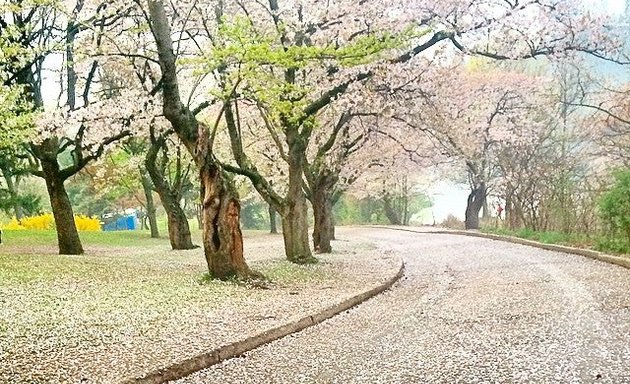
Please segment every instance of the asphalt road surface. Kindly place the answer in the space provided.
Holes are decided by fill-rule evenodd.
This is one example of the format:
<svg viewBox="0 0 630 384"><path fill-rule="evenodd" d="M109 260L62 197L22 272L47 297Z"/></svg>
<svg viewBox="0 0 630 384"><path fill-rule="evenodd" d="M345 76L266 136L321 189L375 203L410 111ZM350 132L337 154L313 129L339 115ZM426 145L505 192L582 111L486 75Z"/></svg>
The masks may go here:
<svg viewBox="0 0 630 384"><path fill-rule="evenodd" d="M360 237L375 243L386 252L393 252L403 257L406 263L406 276L392 290L323 323L182 379L179 383L630 383L630 270L581 257L496 241L464 236L406 232L380 229L342 230L339 237Z"/></svg>

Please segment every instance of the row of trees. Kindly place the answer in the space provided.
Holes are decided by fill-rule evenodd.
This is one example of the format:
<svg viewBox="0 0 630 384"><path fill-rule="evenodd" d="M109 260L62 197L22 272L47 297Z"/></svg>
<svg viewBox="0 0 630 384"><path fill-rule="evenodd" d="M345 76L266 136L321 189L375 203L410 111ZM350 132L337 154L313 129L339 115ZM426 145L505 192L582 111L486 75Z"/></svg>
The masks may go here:
<svg viewBox="0 0 630 384"><path fill-rule="evenodd" d="M166 3L159 0L25 3L15 0L0 11L0 45L5 59L0 67L3 84L12 91L3 96L2 124L17 134L32 126L32 137L2 136L2 156L16 162L3 175L31 174L45 179L56 223L60 254L83 253L64 182L98 160L116 143L133 166L124 172L140 181L153 235L158 236L151 190L156 190L167 213L171 243L177 249L193 247L181 202L195 170L199 184L204 251L211 276L219 278L256 276L245 263L240 225L241 206L233 175L244 176L270 208L281 216L286 257L297 264L315 262L309 243L307 201L314 209L314 250L329 253L334 232L333 206L342 194L372 174L456 160L465 163L472 189L466 214L467 227L475 228L497 166L516 174L528 166L514 158L497 163L500 153L526 155L526 148L534 148L558 121L556 111L550 109L547 77L507 68L476 70L466 66L474 55L498 61L545 57L555 60L560 56L580 52L626 64L627 60L606 19L575 11L580 7L572 1L423 2L307 2L198 0ZM381 196L389 220L403 224L409 221L405 199L395 199L392 185L383 183ZM53 72L61 91L55 108L45 106L45 81ZM612 119L623 122L616 110L597 104ZM414 192L404 179L402 196ZM496 185L515 194L518 187ZM114 164L109 172L121 172ZM102 164L94 173L104 173Z"/></svg>

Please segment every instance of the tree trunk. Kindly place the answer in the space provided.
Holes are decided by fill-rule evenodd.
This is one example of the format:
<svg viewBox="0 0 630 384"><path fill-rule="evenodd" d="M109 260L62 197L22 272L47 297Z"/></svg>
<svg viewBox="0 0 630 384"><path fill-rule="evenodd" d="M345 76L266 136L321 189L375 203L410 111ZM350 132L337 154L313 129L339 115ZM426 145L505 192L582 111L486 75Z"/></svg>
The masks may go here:
<svg viewBox="0 0 630 384"><path fill-rule="evenodd" d="M252 276L260 276L249 269L243 257L243 242L239 219L240 207L237 195L213 155L213 144L209 128L198 121L193 113L183 104L180 96L177 75L177 59L174 54L170 23L162 1L153 0L148 2L153 34L155 39L162 73L162 91L164 116L171 122L172 127L195 160L200 174L202 204L203 238L204 251L210 275L214 278L227 279L231 277L248 278Z"/></svg>
<svg viewBox="0 0 630 384"><path fill-rule="evenodd" d="M488 197L484 198L482 209L482 218L487 219L488 219L491 217L489 204L488 203L487 198Z"/></svg>
<svg viewBox="0 0 630 384"><path fill-rule="evenodd" d="M309 246L308 233L308 221L306 200L304 196L292 198L288 196L289 201L283 212L282 219L282 227L285 250L286 255L288 260L294 263L303 264L313 263L317 261L313 256Z"/></svg>
<svg viewBox="0 0 630 384"><path fill-rule="evenodd" d="M331 219L331 222L329 235L331 240L336 240L336 230L335 217L332 208L335 205L331 205L330 215Z"/></svg>
<svg viewBox="0 0 630 384"><path fill-rule="evenodd" d="M297 136L297 132L287 132L287 140L289 144L289 185L287 195L281 211L282 220L283 236L286 256L289 261L299 264L313 263L317 261L313 256L309 244L307 201L303 187L303 156L304 144L300 137L293 137L293 134Z"/></svg>
<svg viewBox="0 0 630 384"><path fill-rule="evenodd" d="M470 192L467 201L467 205L465 215L465 229L479 229L479 214L482 208L484 203L486 190L485 189L485 185L486 184L482 183Z"/></svg>
<svg viewBox="0 0 630 384"><path fill-rule="evenodd" d="M184 250L197 248L192 242L188 220L184 212L181 208L178 201L171 201L167 202L163 201L163 205L167 214L167 224L171 246L173 250Z"/></svg>
<svg viewBox="0 0 630 384"><path fill-rule="evenodd" d="M400 225L402 224L400 216L394 207L392 203L391 198L389 195L385 195L382 199L384 212L386 216L392 225Z"/></svg>
<svg viewBox="0 0 630 384"><path fill-rule="evenodd" d="M0 166L0 169L2 172L5 180L6 188L9 193L14 214L14 215L19 222L24 216L23 209L19 200L18 186L19 182L19 177L15 177L15 181L11 171L8 166Z"/></svg>
<svg viewBox="0 0 630 384"><path fill-rule="evenodd" d="M180 205L178 194L169 186L162 172L158 169L157 160L157 153L159 153L161 141L152 143L145 160L145 166L157 193L159 195L167 215L167 222L170 242L173 250L183 250L196 248L192 242L190 229L186 215Z"/></svg>
<svg viewBox="0 0 630 384"><path fill-rule="evenodd" d="M201 230L203 229L203 221L202 208L201 203L197 204L196 203L195 214L197 221L198 229Z"/></svg>
<svg viewBox="0 0 630 384"><path fill-rule="evenodd" d="M278 232L277 228L276 215L276 209L270 204L268 204L268 209L270 228L270 233L273 234L277 234Z"/></svg>
<svg viewBox="0 0 630 384"><path fill-rule="evenodd" d="M59 175L59 165L55 162L42 162L42 168L52 208L58 241L59 254L68 255L76 255L83 254L84 252L78 233L70 200L65 189L63 178Z"/></svg>
<svg viewBox="0 0 630 384"><path fill-rule="evenodd" d="M150 177L148 177L144 174L141 174L141 179L146 201L146 215L145 219L148 219L151 234L151 238L158 238L160 237L157 223L155 203L153 197L153 190Z"/></svg>
<svg viewBox="0 0 630 384"><path fill-rule="evenodd" d="M404 226L409 226L410 219L409 204L409 200L410 198L408 193L403 194L403 206L402 210L403 218L402 222Z"/></svg>
<svg viewBox="0 0 630 384"><path fill-rule="evenodd" d="M234 277L243 279L258 275L249 269L244 259L242 233L240 229L240 203L231 181L210 157L200 165L200 173L202 204L203 242L206 259L209 271L212 277L224 280Z"/></svg>
<svg viewBox="0 0 630 384"><path fill-rule="evenodd" d="M313 241L315 252L324 253L331 253L332 251L331 242L334 231L332 216L332 202L328 193L324 190L320 189L315 189L313 193L312 203L313 207L314 218Z"/></svg>

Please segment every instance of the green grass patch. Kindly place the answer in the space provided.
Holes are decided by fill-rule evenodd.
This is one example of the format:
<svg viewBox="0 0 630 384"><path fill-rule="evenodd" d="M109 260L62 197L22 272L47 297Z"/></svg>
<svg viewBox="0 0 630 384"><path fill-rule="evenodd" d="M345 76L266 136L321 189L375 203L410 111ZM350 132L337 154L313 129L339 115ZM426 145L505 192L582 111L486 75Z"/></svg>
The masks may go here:
<svg viewBox="0 0 630 384"><path fill-rule="evenodd" d="M168 237L164 236L158 239L152 239L148 231L137 231L94 231L80 232L79 235L84 246L103 246L130 247L164 245L169 245ZM55 230L2 230L2 243L9 246L36 246L57 245L57 235Z"/></svg>
<svg viewBox="0 0 630 384"><path fill-rule="evenodd" d="M621 239L611 239L598 234L590 235L579 233L567 233L552 231L537 231L527 228L523 228L512 230L507 228L485 227L480 231L487 233L510 236L536 241L547 244L554 244L570 246L582 248L589 248L604 252L626 255L630 254L630 245Z"/></svg>
<svg viewBox="0 0 630 384"><path fill-rule="evenodd" d="M79 232L79 236L84 247L96 246L113 247L170 247L167 231L160 231L161 237L157 239L151 238L149 230L133 230L131 231L91 231ZM55 230L2 230L2 244L11 247L46 246L57 247L57 235ZM244 238L252 238L267 235L267 231L261 231L249 230L244 232ZM192 239L195 244L201 244L201 231L191 228Z"/></svg>
<svg viewBox="0 0 630 384"><path fill-rule="evenodd" d="M324 265L320 263L314 264L298 265L285 260L275 260L270 262L264 262L258 263L255 267L258 271L262 273L270 280L281 284L300 283L327 280L335 277L335 273Z"/></svg>

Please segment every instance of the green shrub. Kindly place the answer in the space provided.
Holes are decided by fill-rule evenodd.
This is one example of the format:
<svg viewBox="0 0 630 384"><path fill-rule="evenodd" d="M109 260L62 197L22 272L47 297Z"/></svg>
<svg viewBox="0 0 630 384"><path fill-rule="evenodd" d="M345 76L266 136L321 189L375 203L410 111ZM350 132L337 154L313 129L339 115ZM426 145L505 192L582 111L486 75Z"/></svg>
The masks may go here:
<svg viewBox="0 0 630 384"><path fill-rule="evenodd" d="M609 239L622 240L617 237L625 238L626 247L630 247L630 169L627 169L615 172L615 182L610 190L603 195L599 203L600 214L607 228Z"/></svg>

